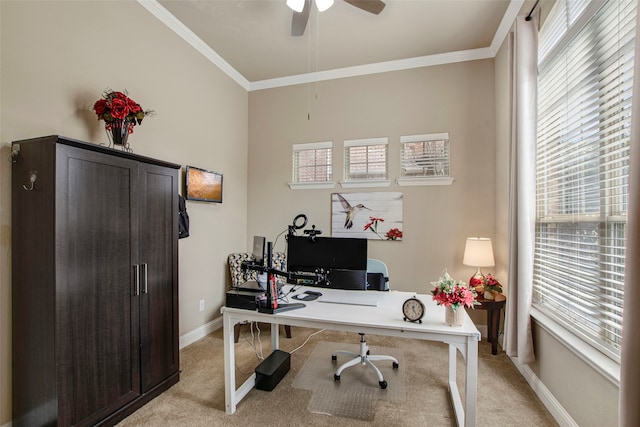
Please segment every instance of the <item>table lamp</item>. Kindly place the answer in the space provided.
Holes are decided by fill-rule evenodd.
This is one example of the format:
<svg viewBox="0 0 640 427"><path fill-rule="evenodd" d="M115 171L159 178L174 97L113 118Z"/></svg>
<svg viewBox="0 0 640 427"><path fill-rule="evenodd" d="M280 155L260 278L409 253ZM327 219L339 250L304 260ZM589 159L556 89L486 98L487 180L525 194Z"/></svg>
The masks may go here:
<svg viewBox="0 0 640 427"><path fill-rule="evenodd" d="M476 273L470 278L469 285L475 289L477 293L484 293L484 276L479 267L487 267L494 266L495 264L491 240L490 238L476 237L468 237L466 242L463 260L463 264L469 266L476 267L477 269Z"/></svg>

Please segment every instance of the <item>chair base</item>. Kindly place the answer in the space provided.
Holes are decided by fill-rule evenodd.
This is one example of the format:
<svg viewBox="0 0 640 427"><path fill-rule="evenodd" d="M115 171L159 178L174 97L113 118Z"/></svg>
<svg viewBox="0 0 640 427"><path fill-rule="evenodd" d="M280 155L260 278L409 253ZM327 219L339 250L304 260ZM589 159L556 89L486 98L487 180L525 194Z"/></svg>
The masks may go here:
<svg viewBox="0 0 640 427"><path fill-rule="evenodd" d="M234 326L234 342L238 344L240 333L240 327L247 323L236 323ZM291 338L291 327L288 325L284 325L285 332L286 338Z"/></svg>
<svg viewBox="0 0 640 427"><path fill-rule="evenodd" d="M340 381L340 376L343 370L358 364L362 364L367 366L374 370L378 378L379 385L382 389L386 389L387 383L384 379L382 374L373 361L393 361L393 369L398 369L399 365L398 361L395 357L384 355L371 355L368 346L366 342L364 333L359 333L360 337L360 354L342 350L335 351L332 355L332 361L337 361L337 355L343 355L352 358L351 360L339 366L334 375L334 381Z"/></svg>

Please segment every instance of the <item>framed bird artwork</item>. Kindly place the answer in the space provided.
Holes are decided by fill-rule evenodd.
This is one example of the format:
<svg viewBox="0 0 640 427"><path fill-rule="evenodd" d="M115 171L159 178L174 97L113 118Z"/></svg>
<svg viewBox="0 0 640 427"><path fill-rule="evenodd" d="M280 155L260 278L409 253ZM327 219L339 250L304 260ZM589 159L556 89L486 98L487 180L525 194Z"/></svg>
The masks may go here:
<svg viewBox="0 0 640 427"><path fill-rule="evenodd" d="M403 194L399 192L374 192L370 193L332 193L332 237L365 238L375 240L402 240L403 234Z"/></svg>

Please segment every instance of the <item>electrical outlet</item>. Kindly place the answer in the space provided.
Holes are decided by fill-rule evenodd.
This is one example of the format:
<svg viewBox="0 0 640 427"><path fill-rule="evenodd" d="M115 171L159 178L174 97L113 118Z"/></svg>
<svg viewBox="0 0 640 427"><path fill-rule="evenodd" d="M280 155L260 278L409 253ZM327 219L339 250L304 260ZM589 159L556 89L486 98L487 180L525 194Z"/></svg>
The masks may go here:
<svg viewBox="0 0 640 427"><path fill-rule="evenodd" d="M205 307L205 300L203 299L199 301L199 310L200 312L204 311Z"/></svg>

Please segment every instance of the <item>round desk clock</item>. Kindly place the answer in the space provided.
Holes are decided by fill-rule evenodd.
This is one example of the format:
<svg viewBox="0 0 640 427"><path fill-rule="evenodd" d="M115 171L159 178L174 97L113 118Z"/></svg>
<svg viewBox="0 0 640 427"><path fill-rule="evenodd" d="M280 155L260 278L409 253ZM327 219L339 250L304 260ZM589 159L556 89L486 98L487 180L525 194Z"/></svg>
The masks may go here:
<svg viewBox="0 0 640 427"><path fill-rule="evenodd" d="M422 320L421 320L425 313L425 307L423 303L415 297L411 297L404 302L402 307L403 315L403 319L406 321L422 323Z"/></svg>

